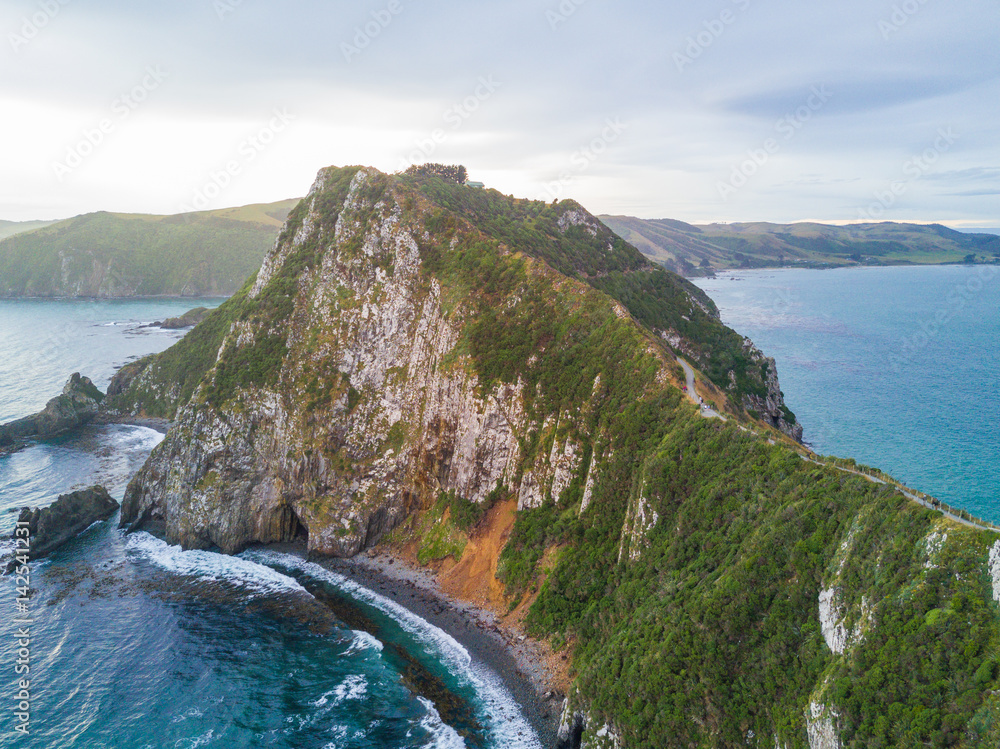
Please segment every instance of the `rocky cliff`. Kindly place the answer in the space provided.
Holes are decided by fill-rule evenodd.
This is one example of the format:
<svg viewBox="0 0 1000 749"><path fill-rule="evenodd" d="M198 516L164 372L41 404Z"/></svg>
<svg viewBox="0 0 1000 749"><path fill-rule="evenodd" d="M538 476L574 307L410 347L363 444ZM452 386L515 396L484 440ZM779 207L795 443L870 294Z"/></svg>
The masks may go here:
<svg viewBox="0 0 1000 749"><path fill-rule="evenodd" d="M111 497L104 487L98 485L62 495L50 506L42 508L22 508L18 520L18 526L27 528L31 539L30 558L34 560L47 556L95 523L110 518L119 508L119 503Z"/></svg>
<svg viewBox="0 0 1000 749"><path fill-rule="evenodd" d="M709 299L688 283L652 265L573 202L544 205L416 175L386 175L366 168L325 169L290 218L257 276L169 351L124 368L109 389L108 412L169 415L176 423L125 492L122 525L162 527L171 543L236 551L250 544L304 537L314 553L346 556L377 543L388 534L416 536L424 559L463 555L461 540L477 510L501 498L517 499L517 520L495 566L511 604L524 600L531 630L573 650L576 681L564 714L563 745L628 747L905 745L917 740L947 745L963 734L992 741L999 665L992 649L1000 634L991 577L993 535L955 526L910 502L893 488L805 460L771 426L794 432L794 416L785 412L772 362L720 322ZM682 351L729 400L730 422L704 420L681 395L676 353ZM897 703L892 723L880 720L877 706Z"/></svg>
<svg viewBox="0 0 1000 749"><path fill-rule="evenodd" d="M489 307L508 310L529 294L548 315L558 315L560 308L590 307L577 327L593 322L619 328L638 342L643 335L622 306L579 281L556 275L547 265L511 251L454 218L447 234L430 230L439 216L420 194L371 169L323 171L247 292L220 345L218 357L193 399L179 412L177 424L130 487L124 503L123 523L140 523L151 516L165 521L169 540L191 546L215 545L232 552L252 542L281 541L306 533L310 550L347 557L372 544L414 511L448 491L478 503L500 484L515 489L521 507L532 507L562 492L587 466L580 465L594 435L585 418L603 397L599 371L592 374L581 401L538 417L537 392L527 394L525 380L482 372L482 360L515 355L527 360L545 355L546 341L525 342L517 353L488 350L502 341L477 336L479 306L487 302L447 265L468 262L511 277ZM664 352L650 340L641 344L661 384L668 378ZM546 441L546 451L528 448L529 441Z"/></svg>

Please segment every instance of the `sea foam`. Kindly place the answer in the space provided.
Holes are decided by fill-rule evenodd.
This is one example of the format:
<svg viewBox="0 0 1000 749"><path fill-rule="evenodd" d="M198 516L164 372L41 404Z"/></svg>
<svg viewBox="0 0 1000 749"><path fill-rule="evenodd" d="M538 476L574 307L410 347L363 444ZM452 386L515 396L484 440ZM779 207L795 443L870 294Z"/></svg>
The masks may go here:
<svg viewBox="0 0 1000 749"><path fill-rule="evenodd" d="M426 653L445 665L451 674L474 690L482 704L481 712L492 716L486 721L491 746L507 749L541 749L541 743L516 702L497 675L484 665L473 661L467 649L450 635L397 603L339 574L316 564L291 555L265 550L244 551L241 557L266 565L274 565L303 573L312 578L329 583L356 599L370 605L391 617L424 648ZM456 732L453 737L460 743L454 743L450 733L434 733L437 746L443 749L466 746ZM429 713L428 719L433 725L433 718Z"/></svg>
<svg viewBox="0 0 1000 749"><path fill-rule="evenodd" d="M255 595L267 595L283 593L300 593L311 596L296 580L269 567L240 557L199 550L184 550L179 546L173 546L145 532L139 531L128 535L126 539L126 553L134 559L140 559L169 572L197 579L201 581L224 583L240 587Z"/></svg>

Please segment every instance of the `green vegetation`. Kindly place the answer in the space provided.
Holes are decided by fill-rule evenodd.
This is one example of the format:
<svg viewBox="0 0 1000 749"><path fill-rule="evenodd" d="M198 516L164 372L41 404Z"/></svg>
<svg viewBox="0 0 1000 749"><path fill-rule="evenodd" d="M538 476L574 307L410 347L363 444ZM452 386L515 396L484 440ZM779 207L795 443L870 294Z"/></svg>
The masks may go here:
<svg viewBox="0 0 1000 749"><path fill-rule="evenodd" d="M939 515L920 509L890 489L807 463L786 447L766 445L733 427L692 419L662 407L641 440L615 451L614 463L602 474L587 512L553 503L520 515L500 565L509 587L518 592L531 583L544 550L557 544L565 548L528 616L534 633L577 639L578 687L592 708L622 731L628 746L745 746L748 730L760 737L760 745L773 746L774 730L789 747L804 745L803 705L825 680L850 746L953 746L997 682L998 617L983 570L989 534L951 529L963 537L929 570L918 544ZM850 536L855 539L840 574L839 588L848 611L874 604L873 625L862 626L867 641L843 658L834 657L823 642L816 613L819 591L838 569L838 551ZM636 561L620 561L625 494L640 492L660 517Z"/></svg>
<svg viewBox="0 0 1000 749"><path fill-rule="evenodd" d="M0 220L0 240L47 226L57 222L53 221L31 221L17 222Z"/></svg>
<svg viewBox="0 0 1000 749"><path fill-rule="evenodd" d="M287 352L286 337L298 291L299 275L314 268L322 254L315 237L296 249L255 298L248 297L256 276L249 278L237 292L190 331L183 339L166 351L122 368L122 375L129 380L123 392L114 396L110 404L112 409L170 418L191 399L197 387L204 382L203 400L217 408L233 397L239 388L276 385ZM359 168L338 170L324 194L322 205L336 219L343 205L350 182ZM300 227L305 215L305 208L300 204L291 210L279 241L288 241ZM223 345L234 324L255 332L252 342L242 346ZM314 399L322 396L314 392Z"/></svg>
<svg viewBox="0 0 1000 749"><path fill-rule="evenodd" d="M459 165L445 165L437 163L425 163L423 164L413 165L406 170L406 174L425 176L435 176L452 181L460 185L464 185L468 178L466 167Z"/></svg>
<svg viewBox="0 0 1000 749"><path fill-rule="evenodd" d="M472 346L479 340L481 353L494 347L494 340L510 340L510 348L489 354L493 360L483 373L489 382L504 370L510 375L513 358L525 359L552 337L558 316L545 310L549 284L536 279L532 287L519 290L527 295L511 314L497 312L496 299L509 295L525 278L523 267L496 252L498 245L541 260L564 275L581 280L622 303L635 318L654 333L673 331L682 337L704 373L740 407L747 395L766 396L766 372L747 354L742 337L719 322L718 311L711 299L693 284L652 264L640 252L597 222L587 224L566 219L588 213L572 200L554 204L510 198L494 190L470 190L438 178L409 176L403 181L416 187L438 208L426 223L427 231L439 239L433 247L424 249L424 260L432 274L445 274L449 284L483 291L485 296L477 312ZM459 231L461 218L488 238L478 243ZM549 363L554 371L566 372L565 361ZM449 244L453 236L461 236L459 247L453 251ZM730 371L735 375L736 387L730 391ZM795 416L788 410L788 423L795 424ZM510 330L507 337L496 326Z"/></svg>
<svg viewBox="0 0 1000 749"><path fill-rule="evenodd" d="M4 239L0 244L0 296L229 296L260 266L264 254L273 244L285 215L297 201L172 216L154 216L101 213L87 214Z"/></svg>
<svg viewBox="0 0 1000 749"><path fill-rule="evenodd" d="M814 700L835 709L846 746L995 746L1000 727L1000 620L984 563L996 535L957 526L905 499L896 488L809 461L784 444L773 445L734 423L702 419L662 374L677 371L661 332L681 336L712 380L724 388L734 373L737 395L760 395L768 366L748 356L741 337L721 325L708 298L595 225L576 204L518 201L489 190L471 190L433 175L370 176L347 209L344 201L358 169L325 170L315 204L323 224L302 243L287 245L306 220L304 205L293 211L279 241L288 254L254 300L248 284L168 352L136 364L133 385L118 397L171 411L198 391L206 406L221 410L245 388L265 387L303 394L302 408L326 407L343 397L350 412L369 402L348 378L313 361L301 380L287 360L287 330L298 330L306 352L316 344L302 324L314 274L329 247L329 230L346 210L363 226L388 190L403 209L399 223L417 242L425 285L440 283L444 310L461 337L444 366L469 369L484 390L500 383L522 383L526 416L514 482L569 439L578 446L576 469L558 492L542 485L540 508L520 511L498 564L498 575L516 604L524 593L538 593L526 617L531 633L574 644L575 699L598 720L611 722L629 747L704 746L806 746L805 709ZM419 495L425 509L395 530L393 538L416 542L421 563L462 555L468 536L508 490L499 484L482 505L450 492ZM818 616L819 591L833 587L852 644L843 655L830 652ZM389 430L379 450L406 450L415 436L403 422ZM338 470L351 471L373 456L353 456L334 444L325 455ZM336 245L341 260L361 259L363 231ZM331 316L356 302L348 288L327 289ZM931 554L925 537L945 529L949 539ZM843 460L843 466L880 476L876 471Z"/></svg>
<svg viewBox="0 0 1000 749"><path fill-rule="evenodd" d="M432 508L422 515L414 534L419 541L417 556L419 563L423 565L451 556L457 561L462 557L466 543L466 537L459 529L449 511L451 502L447 495L442 495Z"/></svg>
<svg viewBox="0 0 1000 749"><path fill-rule="evenodd" d="M619 235L636 246L648 257L675 272L690 276L708 275L718 269L780 267L830 267L860 265L933 264L975 262L978 255L984 263L1000 250L1000 235L963 233L938 225L897 224L889 222L835 226L811 223L788 224L748 223L693 225L669 219L647 220L624 216L600 216L601 220Z"/></svg>

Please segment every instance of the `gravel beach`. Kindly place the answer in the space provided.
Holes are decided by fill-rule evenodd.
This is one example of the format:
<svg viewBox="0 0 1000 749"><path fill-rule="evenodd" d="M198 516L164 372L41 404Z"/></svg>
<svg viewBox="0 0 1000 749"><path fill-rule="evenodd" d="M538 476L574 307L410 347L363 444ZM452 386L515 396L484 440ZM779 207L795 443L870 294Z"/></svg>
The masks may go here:
<svg viewBox="0 0 1000 749"><path fill-rule="evenodd" d="M440 591L434 571L413 566L386 551L375 549L361 554L352 559L324 559L315 561L396 602L449 634L463 645L474 659L484 664L499 676L546 747L554 746L563 697L558 686L558 678L546 665L544 646L514 631L499 621L495 613L466 602L453 600Z"/></svg>

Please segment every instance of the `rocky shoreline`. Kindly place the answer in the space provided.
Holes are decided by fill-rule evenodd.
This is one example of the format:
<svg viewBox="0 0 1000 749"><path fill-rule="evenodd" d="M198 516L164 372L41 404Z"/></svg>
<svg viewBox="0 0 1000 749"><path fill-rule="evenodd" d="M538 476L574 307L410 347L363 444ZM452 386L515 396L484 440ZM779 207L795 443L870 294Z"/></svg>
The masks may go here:
<svg viewBox="0 0 1000 749"><path fill-rule="evenodd" d="M318 563L392 600L446 632L463 645L473 657L498 675L540 738L543 747L554 747L563 700L561 678L547 661L544 646L507 625L493 612L465 601L453 599L440 591L434 571L425 568L415 567L391 551L374 548L351 559L316 559Z"/></svg>
<svg viewBox="0 0 1000 749"><path fill-rule="evenodd" d="M93 421L94 424L102 425L109 424L118 424L143 427L148 428L163 434L167 433L172 424L170 420L152 417L139 417L111 415L101 412Z"/></svg>

